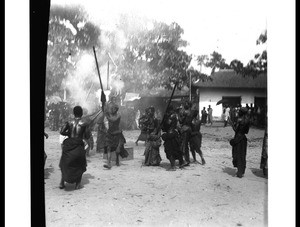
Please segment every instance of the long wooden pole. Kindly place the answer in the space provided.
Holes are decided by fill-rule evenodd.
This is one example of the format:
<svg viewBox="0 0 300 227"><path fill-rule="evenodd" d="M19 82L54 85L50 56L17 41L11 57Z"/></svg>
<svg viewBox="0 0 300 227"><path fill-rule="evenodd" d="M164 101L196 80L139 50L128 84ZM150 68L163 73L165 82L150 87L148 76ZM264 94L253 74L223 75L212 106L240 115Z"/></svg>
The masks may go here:
<svg viewBox="0 0 300 227"><path fill-rule="evenodd" d="M96 63L96 66L99 78L101 90L103 91L103 87L100 74L98 63L96 54L94 45L93 47L94 55Z"/></svg>
<svg viewBox="0 0 300 227"><path fill-rule="evenodd" d="M107 90L109 90L109 60L107 63Z"/></svg>
<svg viewBox="0 0 300 227"><path fill-rule="evenodd" d="M172 92L171 96L169 100L166 108L164 113L163 118L160 125L161 127L163 125L167 111L169 107L174 94L175 90L177 86L177 84L176 82Z"/></svg>
<svg viewBox="0 0 300 227"><path fill-rule="evenodd" d="M101 90L102 90L101 92L101 96L102 110L104 113L104 107L106 100L105 94L104 92L102 83L99 69L97 58L96 53L94 45L93 47L94 55L96 63L97 70L99 78Z"/></svg>
<svg viewBox="0 0 300 227"><path fill-rule="evenodd" d="M189 73L190 85L190 90L189 94L190 92L189 97L190 102L192 99L192 84L191 73Z"/></svg>

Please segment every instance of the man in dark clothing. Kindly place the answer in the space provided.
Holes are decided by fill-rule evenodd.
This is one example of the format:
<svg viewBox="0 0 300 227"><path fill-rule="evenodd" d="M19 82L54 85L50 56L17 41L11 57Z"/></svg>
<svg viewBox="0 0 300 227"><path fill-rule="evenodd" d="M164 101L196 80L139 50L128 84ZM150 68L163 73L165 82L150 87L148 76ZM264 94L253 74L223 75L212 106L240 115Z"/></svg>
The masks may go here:
<svg viewBox="0 0 300 227"><path fill-rule="evenodd" d="M159 121L155 116L155 109L152 105L151 107L147 108L146 115L147 113L147 120L145 123L145 125L147 133L146 145L144 153L145 157L144 165L147 166L159 166L161 161L162 160L159 152L159 148L161 145L161 140L160 135L161 137L161 131Z"/></svg>
<svg viewBox="0 0 300 227"><path fill-rule="evenodd" d="M125 138L122 132L119 127L121 119L121 115L118 112L119 108L118 105L113 102L108 104L107 109L105 116L108 122L107 131L105 139L105 147L108 148L104 151L107 155L107 164L104 165L105 168L110 169L111 169L111 153L115 151L116 153L116 165L118 166L120 165L119 160L119 156L124 157L123 155L127 156L128 154L126 150L124 149L124 145L126 142Z"/></svg>
<svg viewBox="0 0 300 227"><path fill-rule="evenodd" d="M268 172L268 124L267 115L266 118L266 125L263 141L262 152L261 156L260 169L264 170L263 171L264 176L267 176Z"/></svg>
<svg viewBox="0 0 300 227"><path fill-rule="evenodd" d="M213 118L212 114L213 110L211 107L211 106L210 104L207 110L208 114L207 117L208 115L208 124L212 125L213 121L213 119L211 118Z"/></svg>
<svg viewBox="0 0 300 227"><path fill-rule="evenodd" d="M170 161L171 166L170 170L176 170L175 164L175 160L179 160L180 169L181 168L182 168L184 164L182 151L181 148L181 141L179 133L177 129L177 118L176 113L172 110L174 109L171 105L166 115L163 125L162 130L164 133L162 134L162 138L164 142L164 150L166 154L167 159Z"/></svg>
<svg viewBox="0 0 300 227"><path fill-rule="evenodd" d="M187 165L189 165L190 161L189 151L189 147L188 146L191 134L192 115L191 112L191 103L187 101L184 105L183 109L180 113L179 118L179 122L181 125L180 131L182 140L181 148Z"/></svg>
<svg viewBox="0 0 300 227"><path fill-rule="evenodd" d="M138 121L139 125L139 127L141 130L141 132L138 138L135 143L138 147L138 141L146 141L147 139L148 134L147 131L146 123L148 120L148 118L145 112L139 119Z"/></svg>
<svg viewBox="0 0 300 227"><path fill-rule="evenodd" d="M204 106L201 112L201 122L202 124L206 124L207 122L207 112Z"/></svg>
<svg viewBox="0 0 300 227"><path fill-rule="evenodd" d="M230 145L232 146L232 150L233 166L238 168L237 174L237 177L242 178L245 172L246 164L247 141L247 137L244 135L249 133L249 120L246 115L248 111L246 107L241 107L238 113L238 118L236 123L235 123L233 129L234 127L235 134L234 138L230 140Z"/></svg>
<svg viewBox="0 0 300 227"><path fill-rule="evenodd" d="M79 189L82 175L86 170L87 164L86 160L86 156L84 140L89 140L90 133L89 130L89 124L81 119L83 112L82 108L79 106L74 106L73 113L75 118L71 121L65 123L61 129L60 134L64 136L69 136L63 141L62 148L62 154L59 165L62 173L61 181L59 187L62 190L65 186L64 182L71 183L76 183L75 189Z"/></svg>
<svg viewBox="0 0 300 227"><path fill-rule="evenodd" d="M96 151L98 153L100 153L104 151L105 154L106 152L107 147L105 145L105 141L107 130L104 123L104 115L102 115L97 122L97 130Z"/></svg>
<svg viewBox="0 0 300 227"><path fill-rule="evenodd" d="M193 118L191 128L190 147L191 152L195 163L196 162L197 162L196 158L196 154L197 152L200 156L201 160L201 164L203 165L206 163L201 149L202 141L202 135L200 131L201 125L201 123L199 119L197 118L198 114L198 110L194 110L192 114Z"/></svg>

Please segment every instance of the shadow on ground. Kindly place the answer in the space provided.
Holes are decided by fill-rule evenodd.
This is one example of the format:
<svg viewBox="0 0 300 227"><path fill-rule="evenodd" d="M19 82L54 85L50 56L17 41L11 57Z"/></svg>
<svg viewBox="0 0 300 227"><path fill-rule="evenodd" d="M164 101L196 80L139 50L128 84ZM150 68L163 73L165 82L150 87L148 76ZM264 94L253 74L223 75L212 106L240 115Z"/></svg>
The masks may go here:
<svg viewBox="0 0 300 227"><path fill-rule="evenodd" d="M236 169L234 168L229 167L225 167L221 170L224 172L234 177L236 174Z"/></svg>
<svg viewBox="0 0 300 227"><path fill-rule="evenodd" d="M81 184L81 188L85 186L83 185L89 184L90 180L89 182L89 179L94 179L95 177L93 175L89 174L83 174L82 177ZM71 191L75 190L75 183L73 184L65 183L65 189L63 190L67 191Z"/></svg>
<svg viewBox="0 0 300 227"><path fill-rule="evenodd" d="M263 178L268 178L267 173L265 176L262 169L254 168L250 168L251 171L255 176Z"/></svg>
<svg viewBox="0 0 300 227"><path fill-rule="evenodd" d="M161 168L166 169L164 170L169 170L171 166L169 162L161 162L159 166ZM176 165L177 167L177 162Z"/></svg>

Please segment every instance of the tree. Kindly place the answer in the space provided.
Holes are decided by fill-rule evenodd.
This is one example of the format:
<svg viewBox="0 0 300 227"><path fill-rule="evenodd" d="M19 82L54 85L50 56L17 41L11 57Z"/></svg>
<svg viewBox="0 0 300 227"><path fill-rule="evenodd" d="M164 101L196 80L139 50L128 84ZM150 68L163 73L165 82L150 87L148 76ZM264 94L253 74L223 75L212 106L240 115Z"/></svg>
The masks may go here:
<svg viewBox="0 0 300 227"><path fill-rule="evenodd" d="M261 53L259 53L254 56L254 59L250 60L248 64L245 66L238 60L237 59L233 60L230 64L231 68L235 70L238 74L240 74L243 76L252 76L253 78L262 73L267 73L267 51L265 50ZM267 30L265 30L259 37L256 42L257 46L263 44L267 42Z"/></svg>
<svg viewBox="0 0 300 227"><path fill-rule="evenodd" d="M214 73L216 69L228 69L229 67L229 66L225 61L225 60L222 56L222 55L215 51L211 54L211 55L210 59L209 57L205 64L206 67L212 68L211 74L213 74Z"/></svg>
<svg viewBox="0 0 300 227"><path fill-rule="evenodd" d="M191 58L186 52L179 49L186 46L187 42L181 38L184 30L176 23L167 24L159 22L141 21L137 26L135 19L135 23L131 23L131 18L123 16L118 29L122 29L128 41L123 53L123 60L121 60L118 68L118 72L126 83L126 87L130 90L133 86L140 89L147 88L149 89L162 86L168 89L172 89L172 83L179 82L179 89L185 84L187 83L187 70L190 64ZM146 23L150 23L153 25L151 29L147 29ZM136 28L132 29L131 24L136 24Z"/></svg>
<svg viewBox="0 0 300 227"><path fill-rule="evenodd" d="M200 72L202 72L202 67L205 66L208 60L208 56L206 55L201 55L197 57L197 63L200 67Z"/></svg>
<svg viewBox="0 0 300 227"><path fill-rule="evenodd" d="M230 65L231 65L234 70L239 74L243 76L250 76L255 77L262 73L267 73L267 51L265 50L261 53L259 53L255 55L253 60L249 60L251 61L244 67L242 63L238 60L236 60L232 61ZM263 142L262 149L262 154L266 153L267 155L267 148L268 150L267 143L264 142L268 140L268 131L267 127L268 123L267 114L267 110L266 112L265 121L266 123L264 137L263 139L264 143ZM256 42L257 46L263 44L267 42L267 30L265 30L259 37Z"/></svg>
<svg viewBox="0 0 300 227"><path fill-rule="evenodd" d="M66 6L66 7L54 5L50 10L48 44L47 57L46 80L46 94L51 95L57 92L61 92L62 86L62 82L66 77L70 71L75 70L76 66L76 56L78 56L81 51L89 49L94 45L98 45L98 38L100 34L100 29L96 26L87 20L87 15L81 6Z"/></svg>

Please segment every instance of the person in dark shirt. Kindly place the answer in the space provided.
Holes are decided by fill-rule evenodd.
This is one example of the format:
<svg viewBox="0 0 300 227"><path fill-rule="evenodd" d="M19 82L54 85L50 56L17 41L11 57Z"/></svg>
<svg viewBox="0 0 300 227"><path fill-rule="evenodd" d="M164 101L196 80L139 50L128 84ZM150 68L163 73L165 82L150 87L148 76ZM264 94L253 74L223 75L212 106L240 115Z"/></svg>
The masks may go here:
<svg viewBox="0 0 300 227"><path fill-rule="evenodd" d="M126 152L125 148L124 150L124 145L126 142L125 138L120 127L121 116L118 112L119 108L118 105L113 102L108 105L106 114L105 115L106 118L108 123L106 136L105 141L105 147L108 148L104 151L107 155L107 164L104 165L105 168L110 169L111 169L111 154L112 152L116 152L116 166L120 166L119 160L119 156L123 154L123 152Z"/></svg>
<svg viewBox="0 0 300 227"><path fill-rule="evenodd" d="M173 111L173 106L170 106L168 110L167 111L165 119L163 123L162 129L163 133L161 137L164 142L164 150L166 154L167 159L170 161L171 166L169 170L173 171L176 170L175 164L175 160L179 160L179 167L182 168L184 164L182 151L181 148L181 140L179 132L177 128L177 122L178 122L176 114L174 110Z"/></svg>
<svg viewBox="0 0 300 227"><path fill-rule="evenodd" d="M198 110L194 110L192 116L193 114L193 119L191 129L190 148L194 161L195 162L197 162L196 157L196 153L198 153L201 159L201 163L203 166L206 162L203 156L203 153L201 149L202 141L202 133L200 132L201 124L200 120L197 118L198 114Z"/></svg>
<svg viewBox="0 0 300 227"><path fill-rule="evenodd" d="M248 134L249 130L249 118L247 117L248 109L242 106L239 110L238 114L238 118L236 123L234 123L233 128L235 132L234 138L230 140L230 144L232 147L232 158L233 166L237 168L237 177L242 178L244 175L246 167L246 163L247 143L247 139L246 134Z"/></svg>
<svg viewBox="0 0 300 227"><path fill-rule="evenodd" d="M204 106L201 112L201 122L202 124L206 124L207 122L207 113L205 108Z"/></svg>
<svg viewBox="0 0 300 227"><path fill-rule="evenodd" d="M159 166L161 161L162 160L159 152L159 148L161 145L161 140L160 135L161 137L161 131L159 123L159 120L154 116L155 112L155 108L152 106L148 108L146 113L147 115L147 120L145 123L146 130L148 135L147 134L145 153L144 151L145 158L144 165L147 166Z"/></svg>
<svg viewBox="0 0 300 227"><path fill-rule="evenodd" d="M74 118L72 121L69 121L64 124L61 129L60 134L67 137L62 144L62 154L59 165L62 173L61 181L59 187L62 190L65 186L65 182L70 183L76 183L75 190L80 188L81 179L83 174L86 170L87 165L86 158L85 145L85 141L89 140L89 136L91 135L89 131L89 126L88 122L82 119L83 111L81 106L75 106L73 110Z"/></svg>

